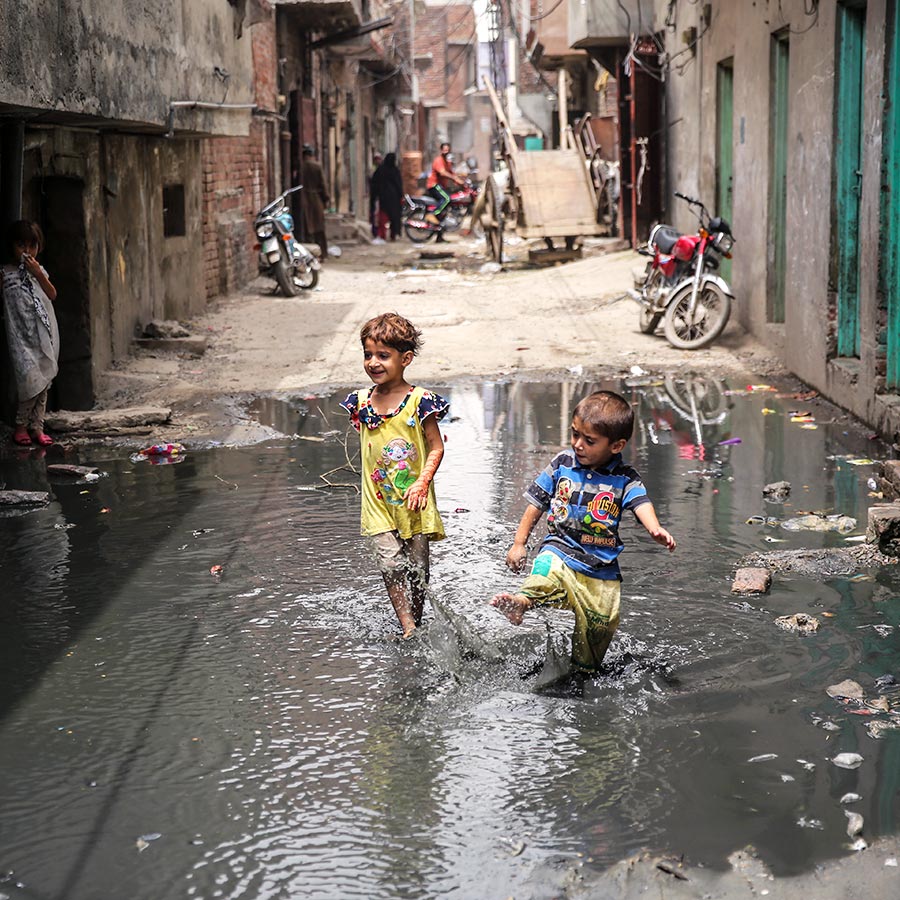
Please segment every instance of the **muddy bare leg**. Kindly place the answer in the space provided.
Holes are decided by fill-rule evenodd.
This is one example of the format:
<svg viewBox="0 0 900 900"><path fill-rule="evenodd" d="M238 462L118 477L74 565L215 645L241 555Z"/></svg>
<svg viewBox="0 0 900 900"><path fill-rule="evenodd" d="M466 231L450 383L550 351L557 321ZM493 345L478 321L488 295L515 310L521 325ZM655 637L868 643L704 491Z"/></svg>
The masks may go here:
<svg viewBox="0 0 900 900"><path fill-rule="evenodd" d="M402 572L383 573L384 581L392 604L402 629L404 638L414 632L418 623L414 616L412 606L407 592L406 579Z"/></svg>

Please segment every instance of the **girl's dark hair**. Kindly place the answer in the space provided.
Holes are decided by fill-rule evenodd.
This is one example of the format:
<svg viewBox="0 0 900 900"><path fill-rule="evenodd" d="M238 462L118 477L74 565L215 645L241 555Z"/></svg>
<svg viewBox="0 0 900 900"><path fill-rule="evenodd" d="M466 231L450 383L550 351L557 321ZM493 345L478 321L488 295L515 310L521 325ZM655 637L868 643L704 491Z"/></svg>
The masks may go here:
<svg viewBox="0 0 900 900"><path fill-rule="evenodd" d="M610 391L598 391L582 399L575 408L573 417L578 417L600 435L606 437L613 443L619 440L628 440L632 437L634 422L634 412L627 400L617 393Z"/></svg>
<svg viewBox="0 0 900 900"><path fill-rule="evenodd" d="M10 225L7 231L6 254L9 261L15 263L20 261L15 257L14 246L17 243L27 244L36 242L39 252L44 248L44 238L42 230L38 224L29 220L18 220Z"/></svg>
<svg viewBox="0 0 900 900"><path fill-rule="evenodd" d="M403 353L409 351L417 354L422 344L422 338L421 333L410 321L396 313L386 313L375 317L364 324L360 333L361 342L364 348L366 340L371 340L382 343Z"/></svg>

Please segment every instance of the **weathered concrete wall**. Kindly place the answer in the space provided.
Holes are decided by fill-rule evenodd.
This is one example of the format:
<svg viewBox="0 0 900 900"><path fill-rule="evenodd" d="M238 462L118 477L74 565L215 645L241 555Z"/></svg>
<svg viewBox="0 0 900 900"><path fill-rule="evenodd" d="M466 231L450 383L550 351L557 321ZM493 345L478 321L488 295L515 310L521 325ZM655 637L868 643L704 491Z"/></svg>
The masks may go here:
<svg viewBox="0 0 900 900"><path fill-rule="evenodd" d="M86 254L90 344L93 372L98 376L112 361L128 354L136 328L153 318L183 318L200 312L205 304L202 266L200 141L195 139L173 140L122 135L96 134L61 129L27 130L24 215L42 222L49 234L54 224L46 219L45 183L47 179L69 179L83 186L82 197L86 247L48 248L55 261L51 276L64 277L66 267L85 263L78 255ZM185 236L164 237L162 186L182 183L185 193ZM63 295L57 299L60 306L73 299Z"/></svg>
<svg viewBox="0 0 900 900"><path fill-rule="evenodd" d="M237 9L224 0L60 0L51 4L36 0L0 0L0 83L3 103L159 126L166 125L170 101L185 99L235 103L253 103L251 46L246 27L240 40L236 36ZM230 112L203 113L185 110L177 113L176 126L222 134L246 133L249 115ZM227 82L222 80L221 72L228 72Z"/></svg>
<svg viewBox="0 0 900 900"><path fill-rule="evenodd" d="M860 226L861 266L860 299L861 342L859 359L835 359L834 322L833 210L836 1L819 2L816 20L805 13L803 0L783 0L776 10L771 4L713 4L711 26L704 32L702 5L678 5L674 32L667 34L667 49L673 57L667 85L668 151L669 218L682 230L696 227L684 204L673 197L674 190L696 195L712 206L716 193L717 134L716 101L718 63L733 58L734 84L734 155L733 226L737 240L731 278L737 300L735 313L742 325L782 355L786 365L803 379L861 418L890 432L900 426L894 397L876 394L884 389L884 348L878 337L885 320L879 291L879 257L886 0L872 0L867 4ZM770 239L770 115L772 35L789 28L789 90L787 171L785 323L769 322L768 303L772 281ZM680 35L693 25L701 36L692 53L683 51ZM657 23L662 22L669 4L656 2Z"/></svg>

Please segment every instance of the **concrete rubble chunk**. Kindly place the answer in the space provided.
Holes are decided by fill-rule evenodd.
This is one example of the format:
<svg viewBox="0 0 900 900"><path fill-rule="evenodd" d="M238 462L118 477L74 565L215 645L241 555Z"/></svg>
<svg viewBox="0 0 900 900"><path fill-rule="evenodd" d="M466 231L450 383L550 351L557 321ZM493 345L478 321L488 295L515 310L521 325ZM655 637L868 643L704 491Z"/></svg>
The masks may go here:
<svg viewBox="0 0 900 900"><path fill-rule="evenodd" d="M787 481L780 481L764 485L762 492L764 497L771 500L783 500L787 498L791 491L791 483Z"/></svg>
<svg viewBox="0 0 900 900"><path fill-rule="evenodd" d="M184 353L197 357L202 356L207 350L207 337L200 337L191 336L187 337L147 338L138 338L134 342L139 348L161 352Z"/></svg>
<svg viewBox="0 0 900 900"><path fill-rule="evenodd" d="M869 508L866 535L866 541L871 544L876 544L881 552L889 556L900 556L900 503L892 503L890 504L878 504Z"/></svg>
<svg viewBox="0 0 900 900"><path fill-rule="evenodd" d="M731 589L732 593L745 594L766 594L771 586L772 574L770 569L755 567L737 568Z"/></svg>
<svg viewBox="0 0 900 900"><path fill-rule="evenodd" d="M171 338L183 338L192 336L190 331L183 326L180 322L173 320L152 320L145 325L141 337L150 339Z"/></svg>
<svg viewBox="0 0 900 900"><path fill-rule="evenodd" d="M47 505L50 501L50 496L47 492L14 490L0 490L0 508L17 508L38 507Z"/></svg>
<svg viewBox="0 0 900 900"><path fill-rule="evenodd" d="M881 461L880 466L880 470L881 486L886 498L896 498L900 497L900 460L892 460Z"/></svg>
<svg viewBox="0 0 900 900"><path fill-rule="evenodd" d="M797 550L783 550L751 553L741 559L738 566L763 566L777 573L792 573L809 578L824 579L856 574L862 569L896 564L898 559L883 554L872 544L861 544L851 547L843 547Z"/></svg>
<svg viewBox="0 0 900 900"><path fill-rule="evenodd" d="M122 428L132 428L147 425L159 425L168 423L171 417L171 409L162 407L152 407L148 406L103 410L96 410L79 412L62 410L48 414L45 424L48 429L55 432L86 431L109 431Z"/></svg>
<svg viewBox="0 0 900 900"><path fill-rule="evenodd" d="M63 475L78 478L99 473L99 469L95 467L74 465L72 464L51 464L46 467L48 475Z"/></svg>

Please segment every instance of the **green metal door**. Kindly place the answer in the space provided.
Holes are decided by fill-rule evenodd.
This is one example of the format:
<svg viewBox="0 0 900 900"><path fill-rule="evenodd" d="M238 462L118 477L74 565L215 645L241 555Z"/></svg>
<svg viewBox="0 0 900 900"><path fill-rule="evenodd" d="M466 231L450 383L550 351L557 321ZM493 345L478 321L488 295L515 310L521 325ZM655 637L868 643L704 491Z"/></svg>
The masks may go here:
<svg viewBox="0 0 900 900"><path fill-rule="evenodd" d="M789 32L783 31L772 36L771 48L770 101L770 176L769 199L769 232L770 246L767 311L769 321L779 323L785 322L786 236L788 115L789 111Z"/></svg>
<svg viewBox="0 0 900 900"><path fill-rule="evenodd" d="M733 63L731 59L720 63L717 68L717 172L716 213L733 225ZM731 281L731 260L722 260L721 273L726 280Z"/></svg>
<svg viewBox="0 0 900 900"><path fill-rule="evenodd" d="M881 231L882 288L887 304L887 341L886 352L888 389L900 388L900 261L897 249L900 238L900 11L895 3L889 7L887 82L885 88L885 109L883 133L883 145Z"/></svg>
<svg viewBox="0 0 900 900"><path fill-rule="evenodd" d="M837 350L839 357L859 356L859 228L862 148L863 66L865 51L865 6L839 5L838 10L838 58L835 66L837 79L834 153L835 163L835 188L834 208L836 219L832 231L835 243L837 306Z"/></svg>

